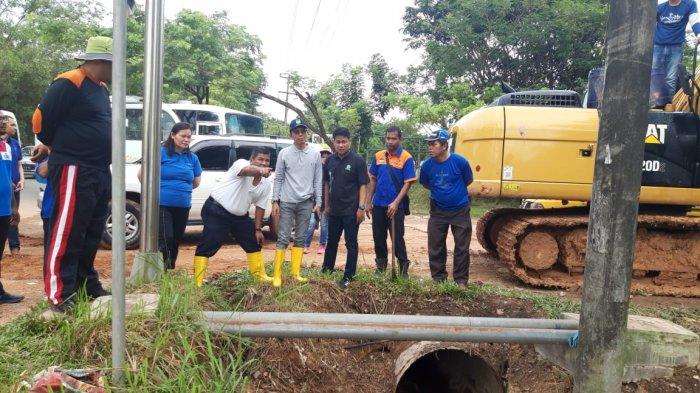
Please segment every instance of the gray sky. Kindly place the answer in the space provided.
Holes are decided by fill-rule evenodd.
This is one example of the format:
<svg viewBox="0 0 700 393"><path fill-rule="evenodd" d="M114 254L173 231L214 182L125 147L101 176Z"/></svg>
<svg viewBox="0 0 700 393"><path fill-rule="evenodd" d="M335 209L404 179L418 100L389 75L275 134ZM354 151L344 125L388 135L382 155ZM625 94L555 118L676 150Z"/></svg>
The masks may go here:
<svg viewBox="0 0 700 393"><path fill-rule="evenodd" d="M192 1L178 0L165 0L165 17L171 19L183 8L198 10L208 14L225 9L232 23L245 26L247 31L260 37L265 58L263 66L268 85L265 92L283 97L278 91L285 90L285 80L279 77L280 73L289 70L296 70L302 75L324 82L331 74L339 73L343 64L363 65L367 63L371 55L378 52L384 55L391 67L403 73L408 66L420 63L420 54L407 48L400 31L405 7L413 4L413 0L261 0L253 1L233 0L229 1L203 0ZM261 98L259 109L280 119L284 118L284 110L280 105ZM111 15L112 0L100 0ZM143 8L144 0L137 0Z"/></svg>

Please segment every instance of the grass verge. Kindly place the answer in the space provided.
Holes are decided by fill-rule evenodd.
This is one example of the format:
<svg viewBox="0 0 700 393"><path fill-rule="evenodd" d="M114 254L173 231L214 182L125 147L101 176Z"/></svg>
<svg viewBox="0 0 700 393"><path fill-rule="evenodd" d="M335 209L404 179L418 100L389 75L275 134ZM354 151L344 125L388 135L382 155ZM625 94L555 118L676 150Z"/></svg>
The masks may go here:
<svg viewBox="0 0 700 393"><path fill-rule="evenodd" d="M123 386L112 387L113 391L146 392L223 392L242 391L247 382L244 372L247 365L243 359L246 347L241 341L228 335L208 333L198 322L201 304L218 303L214 287L199 292L191 283L191 278L179 274L165 275L158 285L130 289L142 292L150 290L161 294L158 308L154 316L140 315L129 316L126 321L127 349L125 380ZM81 368L90 367L102 369L108 377L111 369L111 314L91 318L89 302L81 300L73 313L48 321L41 320L40 314L47 309L46 303L40 304L29 313L0 328L0 386L18 392L21 380L30 380L32 375L52 365Z"/></svg>

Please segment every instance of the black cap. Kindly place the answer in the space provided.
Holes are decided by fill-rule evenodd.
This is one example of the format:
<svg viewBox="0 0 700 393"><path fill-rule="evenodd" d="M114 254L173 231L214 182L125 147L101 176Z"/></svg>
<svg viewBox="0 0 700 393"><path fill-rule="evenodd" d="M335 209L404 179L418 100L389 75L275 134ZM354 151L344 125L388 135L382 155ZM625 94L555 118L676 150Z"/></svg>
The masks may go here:
<svg viewBox="0 0 700 393"><path fill-rule="evenodd" d="M290 133L297 128L301 128L308 129L307 125L300 119L299 118L293 119L289 125L289 131Z"/></svg>

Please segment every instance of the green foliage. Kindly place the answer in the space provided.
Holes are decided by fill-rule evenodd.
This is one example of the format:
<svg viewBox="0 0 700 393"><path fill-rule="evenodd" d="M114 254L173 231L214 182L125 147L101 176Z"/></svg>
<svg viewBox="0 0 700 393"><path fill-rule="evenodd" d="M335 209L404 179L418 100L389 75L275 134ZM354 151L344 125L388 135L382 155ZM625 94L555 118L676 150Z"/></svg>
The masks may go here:
<svg viewBox="0 0 700 393"><path fill-rule="evenodd" d="M261 89L264 84L262 65L261 41L257 37L246 32L243 27L230 24L226 12L219 12L209 16L197 11L181 10L173 21L166 21L165 32L164 65L164 96L170 101L194 96L198 103L215 103L249 112L254 112L257 101L249 92L253 89Z"/></svg>
<svg viewBox="0 0 700 393"><path fill-rule="evenodd" d="M0 0L0 74L2 78L2 87L0 91L0 108L14 112L17 118L22 140L26 144L33 144L33 135L31 131L31 115L48 85L55 75L74 67L77 63L71 58L85 47L86 37L105 33L99 26L99 19L104 11L100 4L87 0L54 1L44 0Z"/></svg>
<svg viewBox="0 0 700 393"><path fill-rule="evenodd" d="M366 67L366 71L370 78L371 84L371 94L370 94L373 110L383 119L391 108L391 104L387 99L388 95L397 91L398 87L398 75L395 71L391 70L387 62L381 54L375 53L371 58Z"/></svg>
<svg viewBox="0 0 700 393"><path fill-rule="evenodd" d="M448 85L454 82L466 82L472 87L479 90L503 80L518 88L560 87L581 90L590 69L601 64L606 20L607 2L598 0L477 0L470 1L456 0L416 0L415 6L407 8L404 17L404 30L412 47L425 49L426 55L424 66L432 75L437 86Z"/></svg>
<svg viewBox="0 0 700 393"><path fill-rule="evenodd" d="M151 317L140 313L126 318L127 357L125 390L132 392L220 392L243 391L247 382L244 372L248 365L243 359L246 349L240 341L228 335L209 333L200 322L201 302L223 303L219 292L212 287L201 291L193 285L191 278L180 274L165 274L155 290L161 294L156 316ZM46 303L40 304L28 314L0 328L0 386L17 388L19 382L52 365L81 368L98 366L109 376L111 364L111 314L107 313L97 317L90 317L90 304L83 298L72 315L61 315L50 321L43 321L39 316L47 307ZM148 288L140 287L133 290L143 290Z"/></svg>

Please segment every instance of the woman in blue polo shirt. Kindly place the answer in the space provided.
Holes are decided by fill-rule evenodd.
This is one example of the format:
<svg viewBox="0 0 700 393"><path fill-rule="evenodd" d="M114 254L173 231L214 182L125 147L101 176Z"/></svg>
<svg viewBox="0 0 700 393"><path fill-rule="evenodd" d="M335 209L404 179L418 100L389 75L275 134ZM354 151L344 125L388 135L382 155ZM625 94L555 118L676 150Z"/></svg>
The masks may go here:
<svg viewBox="0 0 700 393"><path fill-rule="evenodd" d="M165 270L174 269L177 258L179 243L185 231L191 206L192 189L199 187L202 170L198 157L189 150L192 133L192 127L189 123L182 122L174 124L168 138L161 148L160 206L159 213L159 250L163 255Z"/></svg>

